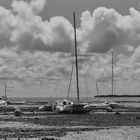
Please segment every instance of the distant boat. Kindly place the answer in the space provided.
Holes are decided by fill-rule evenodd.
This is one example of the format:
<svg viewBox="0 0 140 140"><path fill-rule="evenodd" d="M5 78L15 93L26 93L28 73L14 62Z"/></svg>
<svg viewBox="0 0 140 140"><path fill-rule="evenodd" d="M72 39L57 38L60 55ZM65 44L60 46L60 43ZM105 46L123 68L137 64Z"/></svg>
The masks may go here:
<svg viewBox="0 0 140 140"><path fill-rule="evenodd" d="M92 109L93 110L103 109L107 109L109 106L108 102L104 101L106 102L100 103L89 103L88 108ZM97 96L101 96L99 94L99 91L97 82L96 80L96 84ZM94 97L95 97L95 96L94 95ZM99 102L99 101L98 100L98 102Z"/></svg>
<svg viewBox="0 0 140 140"><path fill-rule="evenodd" d="M114 61L113 56L113 50L112 52L112 97L114 97L115 93L114 95L114 62L113 59ZM119 106L117 102L116 104L116 102L112 100L113 101L109 102L109 106L112 108L115 108ZM114 98L112 98L112 99L113 99Z"/></svg>
<svg viewBox="0 0 140 140"><path fill-rule="evenodd" d="M111 109L119 107L121 105L117 105L119 104L114 101L109 101L111 102L106 101L103 103L94 104L96 103L90 103L88 107L92 109L106 109L110 111L111 111ZM98 86L96 81L96 83L97 95L93 97L100 97L98 98L103 97L114 97L118 96L114 94L114 73L113 69L114 71L113 67L114 69L113 64L113 51L112 54L112 94L108 95L99 95Z"/></svg>
<svg viewBox="0 0 140 140"><path fill-rule="evenodd" d="M140 95L117 95L113 94L115 95L97 95L93 97L140 97Z"/></svg>
<svg viewBox="0 0 140 140"><path fill-rule="evenodd" d="M7 101L6 88L6 84L5 86L5 96L2 96L0 99L0 107L5 106L7 106Z"/></svg>
<svg viewBox="0 0 140 140"><path fill-rule="evenodd" d="M39 107L39 111L54 111L52 109L52 105L51 104L47 104Z"/></svg>

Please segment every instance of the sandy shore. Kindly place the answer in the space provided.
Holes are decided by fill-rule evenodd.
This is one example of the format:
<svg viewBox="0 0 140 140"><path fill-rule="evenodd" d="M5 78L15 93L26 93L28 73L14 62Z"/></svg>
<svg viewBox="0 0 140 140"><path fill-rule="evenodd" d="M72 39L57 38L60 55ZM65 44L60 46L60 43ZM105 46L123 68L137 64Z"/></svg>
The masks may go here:
<svg viewBox="0 0 140 140"><path fill-rule="evenodd" d="M40 135L36 136L30 133L29 135L25 134L27 135L23 138L31 138L35 140L43 138L48 138L53 139L53 138L58 140L139 140L140 138L140 127L138 126L124 126L122 127L104 127L100 128L96 127L91 128L93 127L89 128L94 130L90 131L83 131L81 130L73 132L68 132L64 133L64 135L58 133L58 135L57 136L55 132L55 135L39 136ZM53 127L51 127L51 129L47 127L36 125L22 123L14 122L9 122L5 124L5 128L6 127L13 129L16 125L16 128L18 128L23 131L23 128L29 129L33 129L40 130L44 133L46 129L47 130L51 131L55 128ZM13 137L18 138L20 137L21 139L21 136L11 135L11 139ZM61 127L57 127L57 131L61 130L59 129L65 129ZM71 129L78 129L78 127L71 127ZM0 138L4 138L8 136L4 136ZM83 127L81 126L80 128L84 128L84 125ZM1 136L2 134L2 133L0 134ZM2 125L1 123L0 126ZM6 133L8 134L7 131ZM10 137L9 138L10 140Z"/></svg>
<svg viewBox="0 0 140 140"><path fill-rule="evenodd" d="M92 140L90 139L97 140L136 140L140 139L140 113L138 112L123 112L119 114L117 114L113 112L109 113L105 112L100 112L96 113L94 112L90 114L82 115L76 115L72 114L68 115L66 114L44 113L46 112L40 113L38 112L34 114L25 112L21 117L15 117L14 114L0 115L0 139L5 138L34 138L49 137L57 139L68 140Z"/></svg>
<svg viewBox="0 0 140 140"><path fill-rule="evenodd" d="M62 137L61 136L61 140L139 140L140 138L140 127L134 127L130 126L132 127L128 126L130 127L126 126L122 126L124 127L105 128L100 130L94 131L78 132L69 132L66 136Z"/></svg>

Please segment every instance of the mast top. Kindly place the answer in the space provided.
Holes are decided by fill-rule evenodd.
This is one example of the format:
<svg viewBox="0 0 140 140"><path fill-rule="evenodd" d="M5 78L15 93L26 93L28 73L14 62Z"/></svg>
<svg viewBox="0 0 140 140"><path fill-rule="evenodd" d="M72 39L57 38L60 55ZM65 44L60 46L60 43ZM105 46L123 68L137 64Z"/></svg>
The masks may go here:
<svg viewBox="0 0 140 140"><path fill-rule="evenodd" d="M76 25L75 16L75 12L73 12L74 28L74 33L75 47L75 60L76 72L76 76L77 90L77 101L79 105L79 83L78 70L78 66L77 53L77 45L76 32Z"/></svg>
<svg viewBox="0 0 140 140"><path fill-rule="evenodd" d="M113 62L114 64L113 59L113 50L112 52L112 95L114 95L114 67Z"/></svg>

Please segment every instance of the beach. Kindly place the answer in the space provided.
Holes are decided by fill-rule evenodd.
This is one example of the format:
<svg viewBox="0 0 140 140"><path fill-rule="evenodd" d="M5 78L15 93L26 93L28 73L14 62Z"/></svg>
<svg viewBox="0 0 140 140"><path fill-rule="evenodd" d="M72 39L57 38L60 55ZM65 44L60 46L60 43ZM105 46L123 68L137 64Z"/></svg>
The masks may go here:
<svg viewBox="0 0 140 140"><path fill-rule="evenodd" d="M55 140L136 140L140 139L140 133L139 135L140 127L140 110L139 99L136 100L133 98L125 101L124 98L117 98L116 100L120 106L119 108L114 108L110 113L105 109L101 109L93 110L88 114L60 114L55 112L47 111L43 111L39 110L39 107L45 105L50 105L44 100L38 100L38 97L36 100L30 99L28 102L27 99L23 102L22 100L11 100L11 104L6 107L1 107L0 118L0 140L20 140L18 139L25 140L44 140L48 139ZM22 112L21 116L15 116L14 110L17 106ZM94 102L96 103L96 99Z"/></svg>
<svg viewBox="0 0 140 140"><path fill-rule="evenodd" d="M31 139L32 138L40 139L47 138L67 140L73 139L74 140L92 140L90 139L97 140L138 140L140 137L139 131L140 129L140 113L138 112L122 112L118 113L114 112L92 112L89 114L59 114L51 112L35 112L34 114L30 112L23 112L25 113L21 116L17 117L12 113L0 115L0 139L21 138Z"/></svg>

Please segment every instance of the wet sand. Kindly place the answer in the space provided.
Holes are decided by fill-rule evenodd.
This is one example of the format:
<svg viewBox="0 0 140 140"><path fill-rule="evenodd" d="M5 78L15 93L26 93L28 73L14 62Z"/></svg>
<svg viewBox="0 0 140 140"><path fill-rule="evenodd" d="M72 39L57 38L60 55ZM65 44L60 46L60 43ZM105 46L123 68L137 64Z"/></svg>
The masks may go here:
<svg viewBox="0 0 140 140"><path fill-rule="evenodd" d="M139 140L140 138L140 133L139 135L140 129L140 127L124 126L122 127L117 127L111 128L113 127L101 129L101 130L94 131L90 131L74 132L69 132L65 137L61 137L61 140Z"/></svg>
<svg viewBox="0 0 140 140"><path fill-rule="evenodd" d="M119 113L111 112L93 112L89 114L82 115L70 114L69 115L65 114L59 114L48 112L49 113L43 112L35 112L35 114L34 114L30 112L25 112L22 116L18 117L14 116L14 114L12 113L8 113L5 115L0 115L0 138L35 138L46 137L51 136L56 138L57 139L83 139L90 139L94 137L95 139L93 140L106 139L113 140L130 139L134 139L140 138L140 134L136 132L140 130L140 113L138 112L123 112ZM121 139L116 139L117 137ZM128 139L128 135L130 136Z"/></svg>

